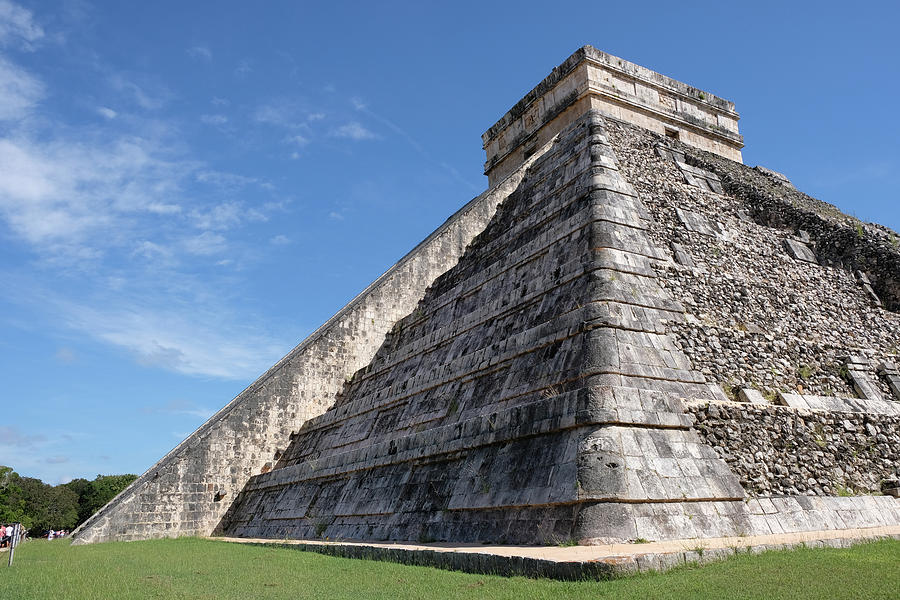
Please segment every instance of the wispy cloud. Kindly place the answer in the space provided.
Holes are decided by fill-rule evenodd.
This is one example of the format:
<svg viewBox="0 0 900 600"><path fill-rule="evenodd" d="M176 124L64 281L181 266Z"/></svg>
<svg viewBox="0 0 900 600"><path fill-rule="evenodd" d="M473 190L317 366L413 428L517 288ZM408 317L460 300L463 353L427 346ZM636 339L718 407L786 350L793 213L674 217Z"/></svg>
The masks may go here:
<svg viewBox="0 0 900 600"><path fill-rule="evenodd" d="M174 399L161 406L147 406L141 410L146 414L167 414L199 418L205 421L211 417L216 411L207 407L203 407L192 401L181 399Z"/></svg>
<svg viewBox="0 0 900 600"><path fill-rule="evenodd" d="M234 268L226 274L208 270L214 265L239 265L242 257L234 239L246 224L264 222L270 212L284 210L285 199L272 200L273 186L256 178L212 168L192 158L175 123L158 116L143 118L130 112L127 119L104 105L95 109L104 120L80 127L54 122L52 115L40 113L46 85L25 69L0 58L0 117L12 123L0 135L0 224L8 241L34 253L40 269L0 268L0 298L19 305L60 330L68 330L127 352L140 364L189 374L242 380L259 374L285 351L287 345L233 309L233 296L223 297L221 291L235 285ZM164 84L138 75L111 73L105 79L128 101L147 109L161 108L172 96ZM16 432L0 430L7 440L36 444L41 441ZM18 12L18 37L39 37ZM74 351L60 347L54 358L64 364L75 359ZM228 198L253 186L253 205L244 199ZM0 41L10 38L10 24L0 24ZM10 7L0 0L0 20Z"/></svg>
<svg viewBox="0 0 900 600"><path fill-rule="evenodd" d="M282 234L280 234L271 238L270 241L271 244L281 246L290 244L291 242L290 238Z"/></svg>
<svg viewBox="0 0 900 600"><path fill-rule="evenodd" d="M16 65L0 57L0 121L7 120L20 120L29 114L44 95L44 86L41 81Z"/></svg>
<svg viewBox="0 0 900 600"><path fill-rule="evenodd" d="M205 231L198 235L187 238L183 240L183 247L188 253L198 256L209 256L223 253L228 247L226 239L223 235L209 231Z"/></svg>
<svg viewBox="0 0 900 600"><path fill-rule="evenodd" d="M6 426L0 425L0 446L27 448L33 447L46 441L46 436L42 434L27 433L15 427Z"/></svg>
<svg viewBox="0 0 900 600"><path fill-rule="evenodd" d="M445 171L452 177L459 182L474 190L480 190L480 187L465 179L460 175L458 171L450 166L446 162L435 160L425 148L412 136L406 131L392 121L370 110L367 104L361 98L355 97L350 100L351 104L355 110L379 122L407 141L412 148L425 159Z"/></svg>
<svg viewBox="0 0 900 600"><path fill-rule="evenodd" d="M203 114L200 118L201 122L208 125L219 126L227 124L229 120L227 116L220 114Z"/></svg>
<svg viewBox="0 0 900 600"><path fill-rule="evenodd" d="M119 92L142 108L148 110L157 110L163 107L172 99L173 95L167 86L155 81L146 80L138 83L122 74L116 73L110 77L109 82L113 89Z"/></svg>
<svg viewBox="0 0 900 600"><path fill-rule="evenodd" d="M14 233L45 252L98 243L94 235L99 230L116 231L118 224L122 233L131 228L130 216L137 214L170 214L180 209L170 200L192 166L162 158L152 142L135 138L122 138L109 142L94 143L64 139L37 142L20 136L0 140L0 214ZM102 239L102 245L111 245L118 239L114 236Z"/></svg>
<svg viewBox="0 0 900 600"><path fill-rule="evenodd" d="M245 379L257 376L285 351L285 347L251 327L236 324L232 319L222 316L229 312L225 307L209 305L204 309L186 310L182 307L155 307L132 297L128 302L101 309L59 301L60 314L69 326L131 353L139 363L145 366L156 367L191 375L213 376L225 379Z"/></svg>
<svg viewBox="0 0 900 600"><path fill-rule="evenodd" d="M112 109L107 107L101 106L96 109L97 113L107 119L114 119L119 115L116 111Z"/></svg>
<svg viewBox="0 0 900 600"><path fill-rule="evenodd" d="M213 56L212 52L209 47L202 45L197 45L191 47L186 50L187 55L195 60L205 61L208 62L212 60Z"/></svg>
<svg viewBox="0 0 900 600"><path fill-rule="evenodd" d="M297 134L297 135L288 136L285 140L285 142L299 146L305 146L309 144L310 140L306 137L302 135Z"/></svg>
<svg viewBox="0 0 900 600"><path fill-rule="evenodd" d="M220 188L237 189L256 183L259 181L255 178L233 173L214 170L202 170L195 174L196 181L210 184Z"/></svg>
<svg viewBox="0 0 900 600"><path fill-rule="evenodd" d="M250 222L264 222L268 220L268 215L260 209L245 206L242 202L234 201L227 201L201 209L193 210L190 215L196 228L203 230L223 232Z"/></svg>
<svg viewBox="0 0 900 600"><path fill-rule="evenodd" d="M17 42L26 48L30 48L30 43L37 41L44 36L43 28L34 21L33 14L28 10L19 5L7 0L0 0L0 44L7 45Z"/></svg>
<svg viewBox="0 0 900 600"><path fill-rule="evenodd" d="M353 121L339 127L332 131L333 137L350 139L356 141L377 139L378 136L374 133L366 128L358 122Z"/></svg>
<svg viewBox="0 0 900 600"><path fill-rule="evenodd" d="M266 124L290 128L297 127L302 121L297 107L290 103L282 100L265 103L259 106L254 112L253 117L256 122Z"/></svg>

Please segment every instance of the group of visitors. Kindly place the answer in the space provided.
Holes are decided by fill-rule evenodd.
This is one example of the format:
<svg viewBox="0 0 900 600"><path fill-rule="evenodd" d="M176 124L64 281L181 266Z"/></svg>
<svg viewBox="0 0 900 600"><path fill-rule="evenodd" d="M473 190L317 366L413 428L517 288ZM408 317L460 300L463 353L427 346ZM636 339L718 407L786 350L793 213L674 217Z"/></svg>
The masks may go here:
<svg viewBox="0 0 900 600"><path fill-rule="evenodd" d="M0 524L0 548L8 548L12 542L12 536L14 532L14 524L4 525L6 524ZM19 535L20 539L24 539L26 532L24 529L20 529Z"/></svg>
<svg viewBox="0 0 900 600"><path fill-rule="evenodd" d="M52 530L48 530L47 540L52 540L57 538L61 538L65 537L69 535L69 531L65 530L58 530L56 531Z"/></svg>

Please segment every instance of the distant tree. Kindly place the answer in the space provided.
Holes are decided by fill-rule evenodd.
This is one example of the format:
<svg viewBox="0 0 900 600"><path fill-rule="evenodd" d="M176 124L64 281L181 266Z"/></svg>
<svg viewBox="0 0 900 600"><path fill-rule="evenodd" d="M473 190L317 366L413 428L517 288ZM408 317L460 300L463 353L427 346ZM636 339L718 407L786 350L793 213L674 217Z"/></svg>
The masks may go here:
<svg viewBox="0 0 900 600"><path fill-rule="evenodd" d="M79 505L85 492L89 486L91 482L89 480L82 478L76 478L62 485L76 493L79 497Z"/></svg>
<svg viewBox="0 0 900 600"><path fill-rule="evenodd" d="M71 529L78 523L78 494L64 486L51 486L36 478L20 478L20 483L25 501L25 510L27 515L31 520L31 526L36 533L48 530Z"/></svg>
<svg viewBox="0 0 900 600"><path fill-rule="evenodd" d="M79 499L78 523L83 522L105 505L135 480L137 476L133 474L123 475L98 475L96 479L88 483Z"/></svg>
<svg viewBox="0 0 900 600"><path fill-rule="evenodd" d="M20 477L12 468L0 465L0 522L4 523L21 522L27 529L32 526L31 520L26 513L26 503L21 486L19 484Z"/></svg>
<svg viewBox="0 0 900 600"><path fill-rule="evenodd" d="M81 478L56 486L51 486L35 478L21 477L10 467L0 466L0 523L20 522L38 536L48 530L73 529L82 523L135 480L137 476L132 474L120 475L99 475L92 482Z"/></svg>

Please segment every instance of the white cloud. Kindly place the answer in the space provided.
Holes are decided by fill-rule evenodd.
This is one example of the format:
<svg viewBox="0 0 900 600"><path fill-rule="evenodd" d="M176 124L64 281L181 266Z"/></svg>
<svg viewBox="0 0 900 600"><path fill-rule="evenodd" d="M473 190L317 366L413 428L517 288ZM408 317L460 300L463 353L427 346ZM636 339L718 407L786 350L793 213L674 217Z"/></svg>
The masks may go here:
<svg viewBox="0 0 900 600"><path fill-rule="evenodd" d="M144 207L147 212L158 215L171 215L180 213L182 210L182 206L175 204L168 204L164 202L159 202L151 201Z"/></svg>
<svg viewBox="0 0 900 600"><path fill-rule="evenodd" d="M204 231L224 231L235 228L249 222L267 222L269 218L265 208L261 209L246 207L243 203L235 201L228 201L207 207L194 209L190 214L194 226Z"/></svg>
<svg viewBox="0 0 900 600"><path fill-rule="evenodd" d="M0 57L0 120L19 120L28 115L44 95L44 86L42 82L14 64Z"/></svg>
<svg viewBox="0 0 900 600"><path fill-rule="evenodd" d="M222 235L208 231L204 231L203 233L186 239L183 242L184 249L191 254L201 256L207 256L221 253L226 250L227 246L226 239Z"/></svg>
<svg viewBox="0 0 900 600"><path fill-rule="evenodd" d="M0 0L0 44L8 44L16 37L29 47L29 43L41 39L44 35L43 29L33 21L32 13L19 5L7 0Z"/></svg>
<svg viewBox="0 0 900 600"><path fill-rule="evenodd" d="M297 145L302 147L307 145L311 142L308 138L298 134L298 135L289 136L289 137L285 139L285 142Z"/></svg>
<svg viewBox="0 0 900 600"><path fill-rule="evenodd" d="M218 114L205 114L200 117L201 122L209 125L220 126L228 123L228 117L224 115Z"/></svg>
<svg viewBox="0 0 900 600"><path fill-rule="evenodd" d="M218 204L207 210L197 210L193 211L192 215L198 228L205 230L227 230L241 223L243 214L243 210L240 204L236 202L225 202L227 203Z"/></svg>
<svg viewBox="0 0 900 600"><path fill-rule="evenodd" d="M293 108L283 103L270 103L259 106L255 111L253 116L254 120L260 123L268 124L286 127L290 127L294 125L296 121Z"/></svg>
<svg viewBox="0 0 900 600"><path fill-rule="evenodd" d="M100 310L91 307L61 304L61 313L70 326L129 352L143 365L162 368L190 375L201 375L232 379L244 379L258 376L285 351L285 347L251 328L233 324L233 320L224 314L229 312L220 307L209 307L205 310L185 310L178 307L160 309L141 305L135 298L125 304L105 306Z"/></svg>
<svg viewBox="0 0 900 600"><path fill-rule="evenodd" d="M145 407L142 412L149 413L157 413L188 416L202 419L204 421L209 419L216 411L206 407L201 406L191 401L180 399L170 401L163 406L153 407Z"/></svg>
<svg viewBox="0 0 900 600"><path fill-rule="evenodd" d="M134 250L134 254L151 260L160 259L168 259L173 257L173 250L169 247L146 240L139 242Z"/></svg>
<svg viewBox="0 0 900 600"><path fill-rule="evenodd" d="M283 98L278 98L259 105L253 113L253 118L256 122L271 125L282 127L296 131L310 131L310 124L325 119L326 115L321 112L309 112L299 101Z"/></svg>
<svg viewBox="0 0 900 600"><path fill-rule="evenodd" d="M332 219L340 221L344 220L344 216L340 213L335 211L331 211L328 216Z"/></svg>
<svg viewBox="0 0 900 600"><path fill-rule="evenodd" d="M157 158L158 150L146 140L121 138L105 145L59 140L39 143L23 138L0 139L0 215L15 234L43 250L52 249L53 245L79 246L83 244L108 245L114 241L117 229L124 234L129 216L137 214L174 214L181 209L170 200L190 166ZM92 235L102 229L114 235L99 240Z"/></svg>
<svg viewBox="0 0 900 600"><path fill-rule="evenodd" d="M189 48L185 51L193 60L211 61L213 56L211 50L206 46L201 45L197 45Z"/></svg>
<svg viewBox="0 0 900 600"><path fill-rule="evenodd" d="M287 245L291 243L291 239L282 234L280 234L275 236L270 239L270 243L274 245Z"/></svg>
<svg viewBox="0 0 900 600"><path fill-rule="evenodd" d="M115 110L105 107L101 106L96 109L97 113L107 119L111 120L116 118L118 114Z"/></svg>
<svg viewBox="0 0 900 600"><path fill-rule="evenodd" d="M196 172L195 178L198 182L207 183L222 188L226 188L237 189L257 182L256 178L249 177L237 174L220 171L210 170L204 170Z"/></svg>
<svg viewBox="0 0 900 600"><path fill-rule="evenodd" d="M152 81L142 82L140 85L120 74L116 74L110 77L110 85L117 91L127 96L142 108L149 110L157 110L165 106L172 97L172 93L166 86Z"/></svg>
<svg viewBox="0 0 900 600"><path fill-rule="evenodd" d="M365 128L364 126L357 122L353 121L339 127L332 132L333 137L350 139L357 141L373 139L377 138L376 134Z"/></svg>
<svg viewBox="0 0 900 600"><path fill-rule="evenodd" d="M187 374L239 379L256 376L283 353L287 346L247 325L245 315L233 313L217 284L237 282L234 270L222 275L207 268L202 277L195 273L215 262L222 265L240 264L240 243L231 244L224 233L244 224L266 220L270 212L284 209L283 204L260 201L255 205L221 198L253 184L256 195L273 187L252 177L212 169L190 158L189 149L174 124L161 118L143 119L128 110L127 120L105 105L92 109L105 118L80 127L53 121L50 114L0 133L0 230L9 244L19 244L37 253L40 268L19 271L4 265L0 277L19 279L0 283L0 298L32 309L36 316L131 353L139 363ZM45 86L37 77L0 57L0 119L22 120L39 109ZM107 81L130 101L147 109L161 108L172 96L164 86L135 76L112 75ZM18 36L26 40L41 37L20 12L15 12ZM10 24L2 20L12 5L0 0L0 42L10 38ZM43 440L0 429L0 447L4 437L35 445ZM63 363L74 359L73 351L60 347L54 358ZM121 98L113 97L110 104L128 106ZM41 458L62 454L57 450Z"/></svg>

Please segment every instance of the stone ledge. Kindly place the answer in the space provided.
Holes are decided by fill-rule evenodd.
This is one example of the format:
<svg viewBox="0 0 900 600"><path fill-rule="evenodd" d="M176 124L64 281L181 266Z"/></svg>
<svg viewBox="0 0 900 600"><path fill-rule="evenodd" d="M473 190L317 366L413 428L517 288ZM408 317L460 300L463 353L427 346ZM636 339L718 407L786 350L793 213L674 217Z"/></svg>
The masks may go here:
<svg viewBox="0 0 900 600"><path fill-rule="evenodd" d="M706 398L698 399L691 398L685 399L685 405L690 406L712 403L729 406L746 406L780 408L806 412L823 413L843 412L857 414L875 414L889 416L900 416L900 402L866 399L794 394L779 392L776 398L776 402L767 402L754 389L741 389L740 393L748 401L712 400Z"/></svg>
<svg viewBox="0 0 900 600"><path fill-rule="evenodd" d="M757 553L765 551L809 546L818 547L846 547L859 543L887 538L900 539L900 526L890 526L832 531L816 531L786 534L675 540L642 544L613 544L593 546L498 546L439 544L404 544L369 542L336 542L320 540L287 540L277 541L247 538L209 538L218 541L277 547L287 547L341 557L384 561L477 573L510 576L544 577L567 580L616 578L638 572L662 571L687 563L706 563L724 559L742 551Z"/></svg>

